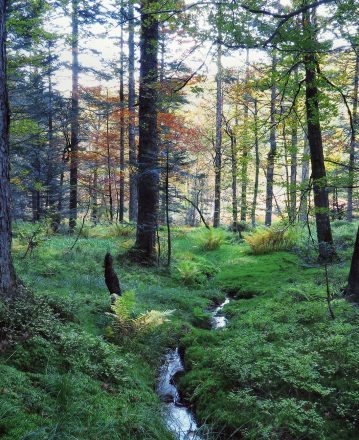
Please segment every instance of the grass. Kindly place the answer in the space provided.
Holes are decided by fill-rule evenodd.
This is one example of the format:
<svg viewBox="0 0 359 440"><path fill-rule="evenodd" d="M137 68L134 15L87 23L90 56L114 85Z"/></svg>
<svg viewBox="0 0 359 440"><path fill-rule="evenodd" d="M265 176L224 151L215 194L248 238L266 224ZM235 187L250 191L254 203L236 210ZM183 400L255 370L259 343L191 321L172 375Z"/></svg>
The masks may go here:
<svg viewBox="0 0 359 440"><path fill-rule="evenodd" d="M174 310L169 322L149 334L134 338L130 335L108 339L110 299L103 280L103 258L108 249L114 256L124 252L133 241L132 232L118 233L105 226L90 227L70 253L74 237L45 234L31 257L23 258L27 243L15 228L14 246L16 269L24 283L32 289L35 296L28 304L20 302L14 310L0 309L0 320L14 337L0 352L0 435L3 440L41 439L172 439L161 418L161 405L155 393L156 377L161 357L166 349L179 343L183 350L187 372L180 380L181 392L195 408L200 423L206 422L218 438L271 439L347 440L358 438L359 401L358 362L359 313L341 298L340 289L346 279L356 226L335 221L334 234L342 261L329 268L335 320L331 320L327 311L324 271L308 253L308 239L301 233L294 252L277 252L254 256L248 244L237 242L229 232L214 232L221 239L218 246L203 246L203 239L209 233L203 229L174 228L174 263L170 273L159 269L144 269L117 261L116 268L123 290L136 292L133 314L138 316L150 310ZM210 307L224 298L226 293L237 297L223 310L229 319L229 327L218 331L210 330ZM32 225L17 225L31 232Z"/></svg>

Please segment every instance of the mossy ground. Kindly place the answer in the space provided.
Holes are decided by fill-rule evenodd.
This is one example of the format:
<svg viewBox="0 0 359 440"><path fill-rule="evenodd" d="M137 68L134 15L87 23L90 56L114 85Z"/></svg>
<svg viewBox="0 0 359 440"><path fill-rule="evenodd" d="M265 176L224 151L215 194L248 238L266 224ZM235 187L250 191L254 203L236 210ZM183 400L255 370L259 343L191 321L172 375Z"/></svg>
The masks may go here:
<svg viewBox="0 0 359 440"><path fill-rule="evenodd" d="M142 340L118 339L116 344L107 338L109 296L104 285L102 262L107 249L114 255L122 254L133 242L133 235L105 227L87 228L72 251L68 251L75 237L58 235L46 237L29 257L22 258L26 248L23 240L15 237L14 248L17 271L24 283L34 292L37 302L46 299L44 308L31 317L24 304L18 306L18 318L34 327L28 336L21 327L17 341L0 353L0 434L5 440L32 439L171 439L161 417L161 405L155 393L156 372L165 349L178 343L184 348L187 373L181 379L181 390L196 410L200 422L206 422L224 438L271 439L326 439L341 440L358 438L359 396L359 317L356 309L341 298L340 288L345 282L356 228L337 221L334 227L342 261L329 267L330 288L335 295L333 306L335 320L330 319L327 308L324 269L314 264L305 242L298 244L297 252L280 252L257 256L250 255L249 247L223 231L220 246L206 251L202 241L206 231L174 228L174 260L171 274L161 269L140 268L119 260L116 267L123 289L136 291L139 312L151 309L176 309L172 322ZM230 320L227 329L215 331L209 329L210 305L224 298L226 292L237 297L224 309ZM0 317L11 312L0 310Z"/></svg>

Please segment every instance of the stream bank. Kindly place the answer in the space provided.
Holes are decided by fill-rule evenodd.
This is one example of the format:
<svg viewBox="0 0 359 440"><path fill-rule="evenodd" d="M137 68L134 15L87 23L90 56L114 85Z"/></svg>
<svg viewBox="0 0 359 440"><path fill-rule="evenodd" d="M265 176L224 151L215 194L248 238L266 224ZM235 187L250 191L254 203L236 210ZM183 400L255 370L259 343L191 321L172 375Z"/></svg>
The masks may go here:
<svg viewBox="0 0 359 440"><path fill-rule="evenodd" d="M176 375L186 372L179 352L178 346L168 352L164 358L160 371L157 389L157 393L164 404L164 415L166 424L169 429L175 436L179 440L203 440L194 414L189 407L182 402L176 383ZM214 309L212 313L211 326L213 330L225 328L227 324L227 318L222 314L223 308L232 300L227 296L224 301Z"/></svg>

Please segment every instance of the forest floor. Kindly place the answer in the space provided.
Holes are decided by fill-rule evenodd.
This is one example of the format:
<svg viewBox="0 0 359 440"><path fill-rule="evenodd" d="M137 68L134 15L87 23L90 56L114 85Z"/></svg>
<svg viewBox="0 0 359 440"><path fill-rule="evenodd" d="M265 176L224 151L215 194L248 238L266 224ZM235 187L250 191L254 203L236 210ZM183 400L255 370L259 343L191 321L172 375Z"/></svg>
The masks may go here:
<svg viewBox="0 0 359 440"><path fill-rule="evenodd" d="M333 225L340 261L328 267L329 285L335 319L331 319L328 312L325 270L316 264L304 231L294 251L253 256L248 245L229 232L223 231L220 245L212 250L205 250L206 231L202 229L173 228L173 265L171 273L163 269L132 266L121 258L115 262L123 291L136 292L136 314L150 310L175 310L169 322L149 333L139 336L116 334L111 327L110 298L103 280L103 258L108 249L116 256L121 255L133 244L132 230L109 227L85 228L74 249L69 251L75 238L58 234L43 238L30 256L23 258L26 251L26 234L33 226L24 224L16 225L14 247L16 269L23 282L34 294L34 299L19 300L13 309L0 308L1 339L0 354L0 437L4 440L34 439L169 440L173 438L166 428L161 413L161 403L156 394L156 380L162 356L169 347L180 346L187 372L178 381L183 398L194 409L200 424L205 422L212 432L211 438L347 440L359 438L359 310L342 299L340 289L345 285L357 225L336 221ZM235 298L223 309L229 321L225 329L210 330L211 308L227 295Z"/></svg>

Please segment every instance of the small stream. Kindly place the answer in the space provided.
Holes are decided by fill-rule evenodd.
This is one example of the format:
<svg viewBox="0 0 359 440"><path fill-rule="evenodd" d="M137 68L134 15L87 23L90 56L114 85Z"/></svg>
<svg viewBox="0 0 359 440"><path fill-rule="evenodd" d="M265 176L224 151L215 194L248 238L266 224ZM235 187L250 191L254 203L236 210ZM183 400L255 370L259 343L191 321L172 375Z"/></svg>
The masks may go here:
<svg viewBox="0 0 359 440"><path fill-rule="evenodd" d="M184 405L181 401L179 393L175 383L176 375L185 371L183 363L180 356L178 348L169 351L164 358L164 361L160 369L160 373L157 388L157 392L164 404L165 408L165 420L168 427L174 434L178 440L203 440L198 431L198 427L194 415L189 408ZM225 305L229 303L231 299L227 298L220 305L213 310L212 315L212 329L219 329L224 328L227 324L227 319L222 315L222 311Z"/></svg>

